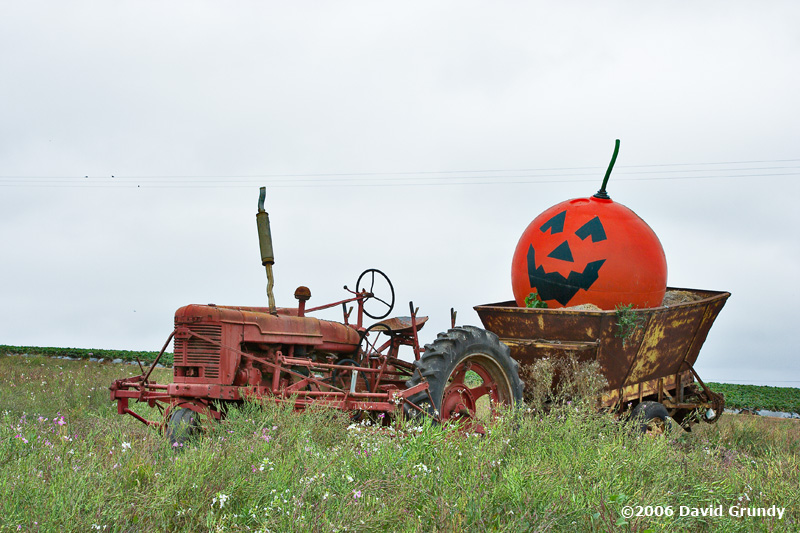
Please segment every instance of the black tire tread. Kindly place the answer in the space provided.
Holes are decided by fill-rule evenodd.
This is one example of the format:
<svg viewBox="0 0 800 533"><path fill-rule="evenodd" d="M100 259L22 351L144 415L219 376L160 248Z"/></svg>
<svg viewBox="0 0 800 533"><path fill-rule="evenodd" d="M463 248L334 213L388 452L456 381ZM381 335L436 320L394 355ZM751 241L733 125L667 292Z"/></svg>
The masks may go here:
<svg viewBox="0 0 800 533"><path fill-rule="evenodd" d="M166 426L166 435L168 440L171 445L183 445L199 432L199 414L189 408L183 407L172 411Z"/></svg>
<svg viewBox="0 0 800 533"><path fill-rule="evenodd" d="M667 424L670 420L668 409L662 404L655 401L643 401L638 404L631 410L629 418L632 421L639 424L639 430L643 433L647 433L649 421L660 420Z"/></svg>
<svg viewBox="0 0 800 533"><path fill-rule="evenodd" d="M442 396L448 379L460 360L462 355L471 351L484 353L492 357L508 378L514 403L521 402L524 384L519 377L519 363L510 356L510 349L493 333L474 326L459 326L438 334L433 342L425 345L425 350L421 358L414 362L415 370L405 385L409 388L417 385L424 380L429 383L429 391L436 405L430 406L428 393L424 391L411 396L409 400L418 406L426 408L431 415L441 407ZM413 418L418 412L409 406L405 412Z"/></svg>

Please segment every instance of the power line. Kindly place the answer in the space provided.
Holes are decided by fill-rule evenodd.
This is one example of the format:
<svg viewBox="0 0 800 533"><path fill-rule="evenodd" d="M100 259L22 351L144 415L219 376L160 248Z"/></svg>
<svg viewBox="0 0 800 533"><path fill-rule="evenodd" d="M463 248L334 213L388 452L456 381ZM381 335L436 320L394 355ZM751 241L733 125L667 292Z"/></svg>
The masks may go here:
<svg viewBox="0 0 800 533"><path fill-rule="evenodd" d="M172 188L235 187L252 186L253 180L267 181L273 187L310 187L417 186L506 185L548 183L576 183L597 181L598 172L565 172L576 170L601 169L602 167L557 167L534 169L383 172L346 173L229 175L231 176L209 175L88 176L0 176L0 187L127 187ZM660 170L618 171L614 175L636 175L630 178L617 177L615 181L696 180L779 177L800 175L796 172L751 173L755 171L789 170L800 169L799 165L748 167L735 168L729 165L796 162L800 159L758 160L732 162L682 163L622 166L623 169L644 168ZM671 167L721 166L728 164L729 168L699 168L677 169ZM588 176L592 179L574 179ZM714 173L710 175L696 175L702 173Z"/></svg>
<svg viewBox="0 0 800 533"><path fill-rule="evenodd" d="M382 182L368 182L346 183L353 180L324 181L319 183L298 183L281 180L265 183L276 188L310 188L333 187L404 187L427 186L499 185L515 185L557 183L595 183L598 179L575 179L571 180L553 179L525 179L518 181L507 181L510 179L525 178L525 176L516 177L498 176L494 181L396 182L392 183ZM62 183L52 181L35 183L23 182L0 182L0 187L61 188L141 188L142 184L127 181L107 182L101 183L97 181L86 183L76 182ZM631 178L619 178L615 181L637 182L675 180L703 180L800 176L800 172L783 173L722 175L712 176L670 176ZM178 182L165 180L161 182L143 184L145 188L204 188L227 187L252 187L253 181L232 180L224 181Z"/></svg>
<svg viewBox="0 0 800 533"><path fill-rule="evenodd" d="M238 174L224 175L158 175L102 176L102 178L127 179L148 179L155 178L160 179L187 178L191 179L204 178L215 178L219 179L234 176L241 178L272 178L319 177L373 176L453 174L491 173L560 171L577 170L605 170L606 167L596 166L586 166L582 167L554 167L510 169L451 170L435 171L403 171L379 172L327 173L283 173L242 175ZM734 165L766 163L800 162L800 159L777 159L773 160L759 160L691 163L674 163L639 165L617 165L615 169L628 168L643 168L689 166ZM10 176L0 176L0 179L40 179L86 179L90 176L30 176L12 175ZM799 168L795 166L790 167L773 167L776 168ZM754 169L732 169L736 170L756 170ZM716 170L711 169L704 172Z"/></svg>
<svg viewBox="0 0 800 533"><path fill-rule="evenodd" d="M55 182L71 180L82 182L87 179L94 180L102 180L137 181L143 179L157 179L167 182L180 183L174 180L193 179L199 181L215 181L223 179L229 182L234 179L262 179L274 177L280 181L297 182L309 182L362 181L374 178L359 174L338 174L336 179L325 179L320 176L311 179L295 178L285 175L256 175L252 176L244 175L214 176L131 176L71 177L63 176L59 177L33 176L0 176L1 180L18 181L38 180L42 182ZM691 172L736 172L762 170L775 170L800 169L798 165L784 166L741 168L678 170L667 170L636 172L616 172L615 175L668 174ZM519 175L475 176L430 176L423 178L410 178L418 180L479 179L494 178L524 178L547 177L557 178L584 176L596 176L598 173L567 173L569 174ZM417 175L422 173L395 173L383 175L392 176L402 175L409 176ZM409 178L387 177L379 181L389 181ZM523 172L510 170L506 172Z"/></svg>

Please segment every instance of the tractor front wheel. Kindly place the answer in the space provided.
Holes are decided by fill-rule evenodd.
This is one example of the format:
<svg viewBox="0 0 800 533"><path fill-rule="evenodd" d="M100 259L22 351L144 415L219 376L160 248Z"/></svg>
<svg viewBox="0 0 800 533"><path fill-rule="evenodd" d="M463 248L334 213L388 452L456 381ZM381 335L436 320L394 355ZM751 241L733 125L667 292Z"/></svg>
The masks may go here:
<svg viewBox="0 0 800 533"><path fill-rule="evenodd" d="M199 414L191 409L184 407L175 410L171 412L166 425L166 435L169 442L173 447L181 447L191 438L199 434L200 431Z"/></svg>
<svg viewBox="0 0 800 533"><path fill-rule="evenodd" d="M425 346L423 357L414 363L415 369L412 378L406 383L409 388L427 380L430 389L416 394L408 399L439 421L471 419L491 415L497 405L511 405L522 400L523 385L518 374L518 363L510 357L509 347L500 342L495 334L474 326L461 326L439 334L436 340ZM412 417L419 413L412 406L406 406L406 413Z"/></svg>

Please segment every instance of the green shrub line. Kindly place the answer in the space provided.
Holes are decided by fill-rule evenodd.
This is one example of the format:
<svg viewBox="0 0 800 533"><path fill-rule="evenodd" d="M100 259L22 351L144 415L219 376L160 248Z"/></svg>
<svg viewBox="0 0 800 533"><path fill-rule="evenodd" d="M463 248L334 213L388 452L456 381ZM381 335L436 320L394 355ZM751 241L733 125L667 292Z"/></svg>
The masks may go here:
<svg viewBox="0 0 800 533"><path fill-rule="evenodd" d="M713 391L724 394L727 407L737 409L762 409L792 413L800 413L800 389L796 388L753 385L714 383L706 383Z"/></svg>
<svg viewBox="0 0 800 533"><path fill-rule="evenodd" d="M155 351L142 351L76 348L47 347L0 345L0 353L8 355L34 355L50 357L68 357L88 360L92 358L110 360L120 359L126 362L135 362L137 358L143 363L152 363L159 354ZM173 362L173 353L165 352L159 362L166 366L171 366Z"/></svg>

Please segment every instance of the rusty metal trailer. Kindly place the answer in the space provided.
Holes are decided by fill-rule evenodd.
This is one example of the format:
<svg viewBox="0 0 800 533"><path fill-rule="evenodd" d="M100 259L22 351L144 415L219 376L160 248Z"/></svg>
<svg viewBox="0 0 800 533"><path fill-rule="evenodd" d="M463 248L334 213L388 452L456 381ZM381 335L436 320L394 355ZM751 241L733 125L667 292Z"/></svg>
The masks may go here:
<svg viewBox="0 0 800 533"><path fill-rule="evenodd" d="M618 312L605 310L521 308L512 301L475 306L476 310L486 329L498 335L501 341L510 347L511 356L522 365L529 365L542 358L569 355L581 361L597 361L608 383L600 403L602 407L621 412L636 404L661 403L675 421L689 423L689 414L697 412L703 421L714 422L723 413L724 397L710 390L700 378L694 366L701 348L715 319L731 293L705 290L667 288L668 291L682 291L691 297L691 301L651 308L631 310L642 327L632 329L627 339L620 336Z"/></svg>

